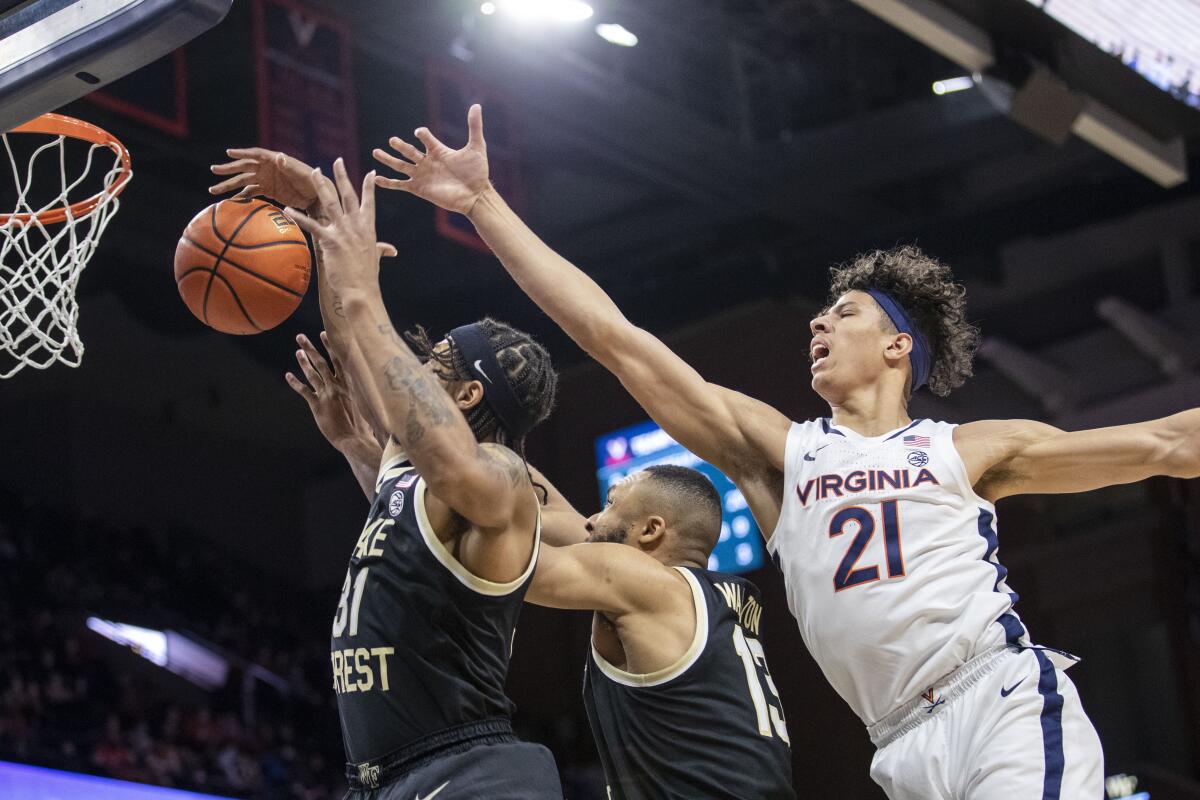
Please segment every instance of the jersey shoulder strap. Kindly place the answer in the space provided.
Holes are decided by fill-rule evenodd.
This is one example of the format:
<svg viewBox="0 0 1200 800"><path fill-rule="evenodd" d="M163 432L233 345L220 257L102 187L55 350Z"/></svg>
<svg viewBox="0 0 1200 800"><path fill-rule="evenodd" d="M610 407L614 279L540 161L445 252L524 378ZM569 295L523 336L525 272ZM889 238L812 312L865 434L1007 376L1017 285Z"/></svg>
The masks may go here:
<svg viewBox="0 0 1200 800"><path fill-rule="evenodd" d="M375 486L376 493L382 492L389 481L399 478L404 473L415 470L405 454L401 453L388 460L381 463L376 479Z"/></svg>
<svg viewBox="0 0 1200 800"><path fill-rule="evenodd" d="M592 660L603 676L616 684L633 688L646 688L664 685L681 677L699 660L706 650L710 629L709 601L701 582L693 572L686 567L674 566L676 570L685 578L690 590L695 610L696 622L692 640L688 648L673 664L653 672L640 674L627 672L610 663L601 655L592 641L591 648Z"/></svg>
<svg viewBox="0 0 1200 800"><path fill-rule="evenodd" d="M945 464L948 472L953 481L954 488L964 501L986 508L994 512L994 504L978 495L970 480L966 466L953 439L958 424L940 421L925 420L919 425L921 434L930 438L930 451L940 463Z"/></svg>
<svg viewBox="0 0 1200 800"><path fill-rule="evenodd" d="M533 535L531 555L523 572L512 581L505 583L491 581L474 574L450 551L437 535L428 517L425 501L427 486L422 478L417 480L414 492L414 507L418 530L425 545L438 562L464 586L480 595L491 597L505 597L521 589L529 582L536 567L540 546L542 519L540 502L538 506Z"/></svg>
<svg viewBox="0 0 1200 800"><path fill-rule="evenodd" d="M830 431L826 420L817 419L801 422L793 421L788 431L785 448L784 471L784 493L780 509L780 517L775 529L766 538L766 544L769 552L774 553L777 536L788 523L788 509L791 504L792 488L796 484L806 455L813 453Z"/></svg>

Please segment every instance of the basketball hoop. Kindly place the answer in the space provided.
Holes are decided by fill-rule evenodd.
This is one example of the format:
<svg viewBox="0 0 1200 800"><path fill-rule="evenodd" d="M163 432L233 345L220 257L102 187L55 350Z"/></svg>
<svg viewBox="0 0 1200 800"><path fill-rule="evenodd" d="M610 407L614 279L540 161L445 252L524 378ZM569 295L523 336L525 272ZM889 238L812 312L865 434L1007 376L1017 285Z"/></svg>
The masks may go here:
<svg viewBox="0 0 1200 800"><path fill-rule="evenodd" d="M44 369L56 362L78 367L84 348L77 331L78 313L76 290L80 274L92 256L100 238L119 205L118 197L132 177L130 154L121 142L101 128L71 117L49 113L1 134L16 191L16 203L10 212L0 214L0 358L0 378L8 378L24 367ZM22 170L9 137L14 134L49 136L50 140L35 147ZM67 144L70 140L88 145L86 155L68 159ZM88 180L100 188L90 196L72 203L71 196L85 191ZM57 182L35 181L35 171L57 173ZM114 156L111 165L105 166L104 151ZM83 161L79 168L68 161ZM36 191L45 195L34 199Z"/></svg>

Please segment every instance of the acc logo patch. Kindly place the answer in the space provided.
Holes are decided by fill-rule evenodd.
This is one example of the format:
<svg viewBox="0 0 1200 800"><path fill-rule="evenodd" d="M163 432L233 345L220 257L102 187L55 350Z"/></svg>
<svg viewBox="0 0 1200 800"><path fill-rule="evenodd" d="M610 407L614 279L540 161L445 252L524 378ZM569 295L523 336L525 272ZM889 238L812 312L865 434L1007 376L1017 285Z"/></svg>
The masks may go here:
<svg viewBox="0 0 1200 800"><path fill-rule="evenodd" d="M404 493L401 491L394 491L390 498L388 507L390 515L393 517L399 516L404 507Z"/></svg>
<svg viewBox="0 0 1200 800"><path fill-rule="evenodd" d="M915 450L908 453L907 458L908 463L915 467L925 467L929 462L929 456L923 451L919 450Z"/></svg>

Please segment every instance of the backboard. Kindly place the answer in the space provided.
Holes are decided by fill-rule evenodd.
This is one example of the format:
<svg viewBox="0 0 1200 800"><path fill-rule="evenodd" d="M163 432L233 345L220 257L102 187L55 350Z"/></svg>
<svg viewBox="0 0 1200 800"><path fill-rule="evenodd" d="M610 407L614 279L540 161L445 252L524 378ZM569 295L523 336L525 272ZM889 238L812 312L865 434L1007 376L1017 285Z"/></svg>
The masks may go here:
<svg viewBox="0 0 1200 800"><path fill-rule="evenodd" d="M6 131L45 112L52 111L167 54L219 23L231 8L233 0L5 0L0 0L0 131Z"/></svg>

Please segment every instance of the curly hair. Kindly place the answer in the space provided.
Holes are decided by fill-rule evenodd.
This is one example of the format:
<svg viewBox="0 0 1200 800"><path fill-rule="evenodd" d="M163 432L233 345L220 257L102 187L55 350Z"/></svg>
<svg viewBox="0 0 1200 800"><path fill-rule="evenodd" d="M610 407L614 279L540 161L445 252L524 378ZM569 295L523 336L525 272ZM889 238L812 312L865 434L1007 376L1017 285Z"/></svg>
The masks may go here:
<svg viewBox="0 0 1200 800"><path fill-rule="evenodd" d="M832 279L830 289L831 303L850 290L878 289L892 296L912 318L930 345L932 366L928 383L931 393L945 397L973 374L973 359L980 340L979 329L968 322L965 315L965 288L954 281L950 268L911 244L888 250L878 250L860 255L851 261L831 268ZM885 315L886 329L894 327Z"/></svg>
<svg viewBox="0 0 1200 800"><path fill-rule="evenodd" d="M518 401L536 425L548 418L554 406L557 387L557 377L548 351L528 334L500 321L487 317L477 323L484 331ZM435 361L440 376L450 381L470 381L472 377L464 358L455 345L441 351L435 351L437 342L431 338L424 327L418 325L414 331L405 332L405 337L421 362ZM524 437L514 442L486 401L480 402L466 412L467 421L479 441L490 440L515 450L524 458Z"/></svg>

